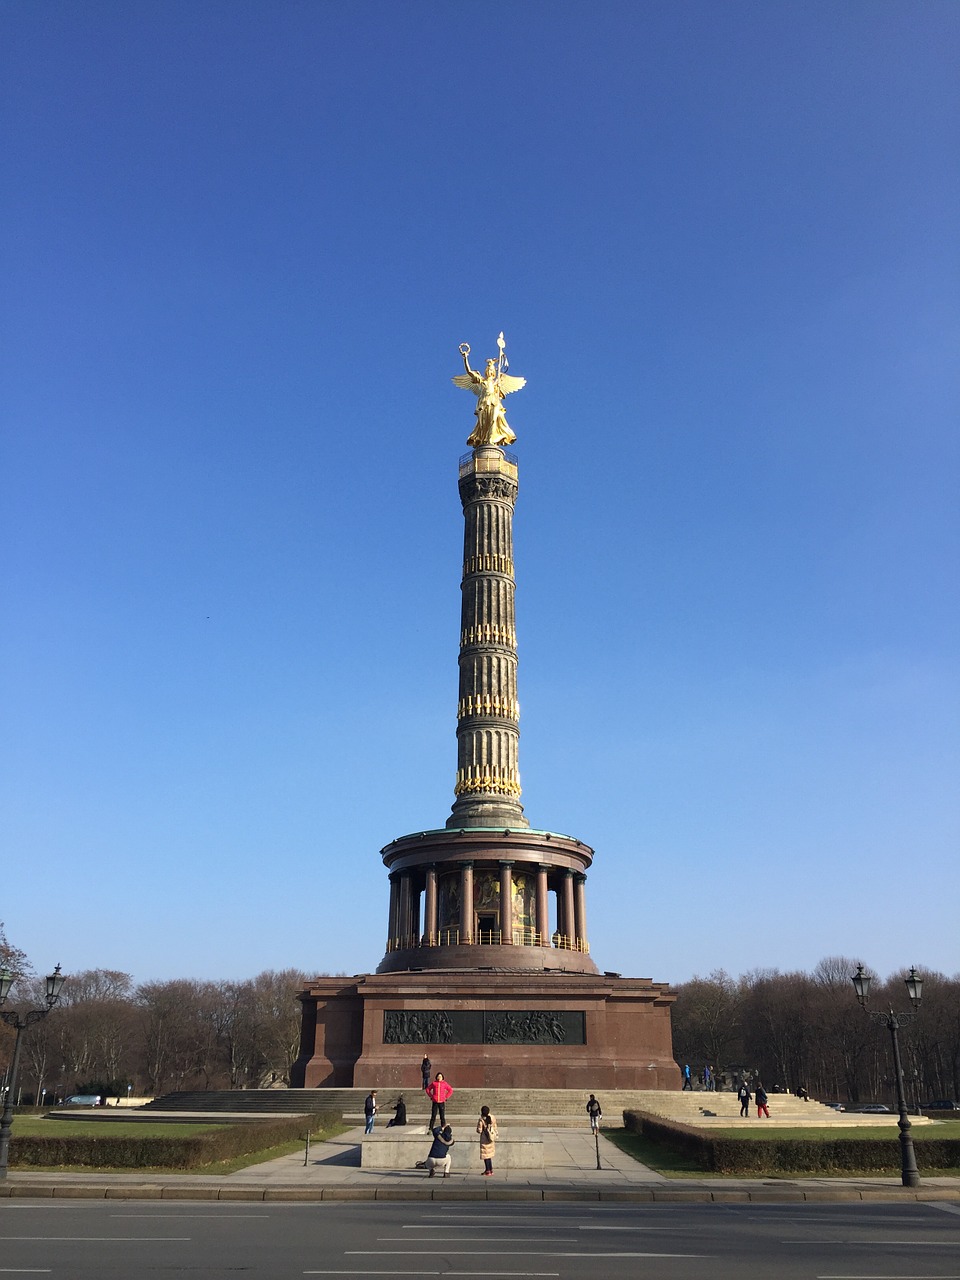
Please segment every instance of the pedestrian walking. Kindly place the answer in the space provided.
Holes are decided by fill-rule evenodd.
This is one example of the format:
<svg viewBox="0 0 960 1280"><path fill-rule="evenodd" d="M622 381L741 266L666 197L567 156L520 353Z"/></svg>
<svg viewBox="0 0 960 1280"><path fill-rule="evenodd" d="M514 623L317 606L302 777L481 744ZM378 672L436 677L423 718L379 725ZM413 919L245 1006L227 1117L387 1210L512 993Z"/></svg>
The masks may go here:
<svg viewBox="0 0 960 1280"><path fill-rule="evenodd" d="M704 1066L703 1075L703 1082L705 1090L709 1092L713 1090L713 1078L711 1068L709 1064Z"/></svg>
<svg viewBox="0 0 960 1280"><path fill-rule="evenodd" d="M445 1079L442 1073L438 1072L434 1080L426 1089L426 1093L432 1104L429 1127L431 1131L438 1119L441 1126L446 1125L445 1114L445 1103L452 1095L453 1089Z"/></svg>
<svg viewBox="0 0 960 1280"><path fill-rule="evenodd" d="M422 1081L422 1086L423 1092L427 1090L430 1083L432 1064L428 1056L425 1053L420 1065Z"/></svg>
<svg viewBox="0 0 960 1280"><path fill-rule="evenodd" d="M432 1129L433 1141L426 1163L430 1177L434 1177L438 1169L444 1177L449 1176L451 1161L451 1149L455 1142L451 1127L447 1125L442 1127L438 1126Z"/></svg>
<svg viewBox="0 0 960 1280"><path fill-rule="evenodd" d="M476 1131L480 1137L480 1154L484 1165L483 1176L493 1176L493 1160L495 1153L495 1145L498 1134L496 1118L491 1115L489 1107L484 1105L481 1109L480 1116L477 1123Z"/></svg>
<svg viewBox="0 0 960 1280"><path fill-rule="evenodd" d="M592 1092L586 1105L586 1110L590 1120L591 1133L596 1134L599 1129L599 1124L602 1114L601 1105Z"/></svg>
<svg viewBox="0 0 960 1280"><path fill-rule="evenodd" d="M683 1090L692 1090L691 1070L689 1064L686 1064L683 1069Z"/></svg>
<svg viewBox="0 0 960 1280"><path fill-rule="evenodd" d="M754 1095L757 1108L757 1114L758 1118L765 1117L770 1118L768 1107L768 1097L759 1080L756 1085Z"/></svg>
<svg viewBox="0 0 960 1280"><path fill-rule="evenodd" d="M738 1090L738 1096L740 1103L740 1117L749 1117L749 1107L751 1099L751 1094L746 1082L747 1081L743 1081Z"/></svg>
<svg viewBox="0 0 960 1280"><path fill-rule="evenodd" d="M365 1134L373 1133L375 1117L378 1110L378 1106L376 1098L376 1090L371 1090L364 1102L365 1128Z"/></svg>

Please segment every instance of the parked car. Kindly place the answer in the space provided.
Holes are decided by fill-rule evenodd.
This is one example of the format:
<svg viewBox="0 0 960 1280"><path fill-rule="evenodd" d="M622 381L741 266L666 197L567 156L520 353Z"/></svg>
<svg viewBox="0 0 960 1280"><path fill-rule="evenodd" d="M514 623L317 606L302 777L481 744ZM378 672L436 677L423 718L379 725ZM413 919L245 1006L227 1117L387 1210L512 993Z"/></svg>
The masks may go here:
<svg viewBox="0 0 960 1280"><path fill-rule="evenodd" d="M101 1099L99 1095L73 1095L67 1097L64 1101L62 1105L66 1106L89 1107L96 1107L100 1105Z"/></svg>
<svg viewBox="0 0 960 1280"><path fill-rule="evenodd" d="M951 1111L960 1110L960 1105L957 1101L949 1099L938 1099L930 1102L926 1109L931 1110L940 1110Z"/></svg>
<svg viewBox="0 0 960 1280"><path fill-rule="evenodd" d="M854 1111L861 1114L891 1114L890 1108L882 1104L867 1104L853 1108Z"/></svg>

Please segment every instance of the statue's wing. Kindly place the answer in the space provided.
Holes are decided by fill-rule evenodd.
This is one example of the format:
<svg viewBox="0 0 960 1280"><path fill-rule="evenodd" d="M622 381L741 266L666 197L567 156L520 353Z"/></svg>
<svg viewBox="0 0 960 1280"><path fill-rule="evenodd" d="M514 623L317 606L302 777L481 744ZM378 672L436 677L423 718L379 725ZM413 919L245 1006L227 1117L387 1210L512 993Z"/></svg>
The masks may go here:
<svg viewBox="0 0 960 1280"><path fill-rule="evenodd" d="M522 388L527 384L525 378L512 376L504 373L499 379L499 385L501 394L505 396Z"/></svg>
<svg viewBox="0 0 960 1280"><path fill-rule="evenodd" d="M476 395L480 395L481 384L475 381L468 374L463 374L452 377L451 381L458 387L472 391Z"/></svg>

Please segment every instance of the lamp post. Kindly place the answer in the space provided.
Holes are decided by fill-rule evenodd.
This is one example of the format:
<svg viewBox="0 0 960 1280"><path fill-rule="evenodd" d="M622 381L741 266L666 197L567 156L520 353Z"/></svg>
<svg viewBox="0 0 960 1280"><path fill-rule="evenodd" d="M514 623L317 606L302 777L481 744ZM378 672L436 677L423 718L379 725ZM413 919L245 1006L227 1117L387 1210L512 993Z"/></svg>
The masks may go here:
<svg viewBox="0 0 960 1280"><path fill-rule="evenodd" d="M46 977L46 1006L24 1012L0 1010L0 1020L15 1028L16 1034L14 1049L0 1126L0 1181L7 1178L9 1146L13 1119L13 1110L17 1087L22 1034L25 1029L47 1016L56 1004L65 979L58 964L52 973ZM0 970L0 1005L4 1004L15 979L15 975L4 965Z"/></svg>
<svg viewBox="0 0 960 1280"><path fill-rule="evenodd" d="M915 968L911 968L909 976L904 980L913 1008L912 1012L898 1013L891 1009L887 1011L866 1010L871 980L864 972L862 962L852 980L858 1001L873 1019L883 1024L890 1031L893 1051L899 1120L901 1155L902 1185L906 1187L918 1187L920 1183L913 1142L910 1132L911 1126L908 1116L899 1043L899 1029L917 1016L921 999L923 979L917 976Z"/></svg>

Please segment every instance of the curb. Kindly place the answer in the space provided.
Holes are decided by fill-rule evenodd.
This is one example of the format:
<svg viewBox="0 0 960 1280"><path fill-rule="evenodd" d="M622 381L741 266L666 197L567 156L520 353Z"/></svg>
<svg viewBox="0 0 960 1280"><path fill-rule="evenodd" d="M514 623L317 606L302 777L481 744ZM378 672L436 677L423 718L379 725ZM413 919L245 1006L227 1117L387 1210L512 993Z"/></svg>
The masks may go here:
<svg viewBox="0 0 960 1280"><path fill-rule="evenodd" d="M724 1190L671 1188L641 1189L609 1189L505 1187L458 1188L400 1187L219 1186L191 1187L150 1184L67 1184L19 1182L0 1184L0 1198L115 1199L293 1202L346 1201L520 1202L695 1203L899 1203L947 1201L960 1204L960 1189L896 1189L783 1189L745 1188Z"/></svg>

